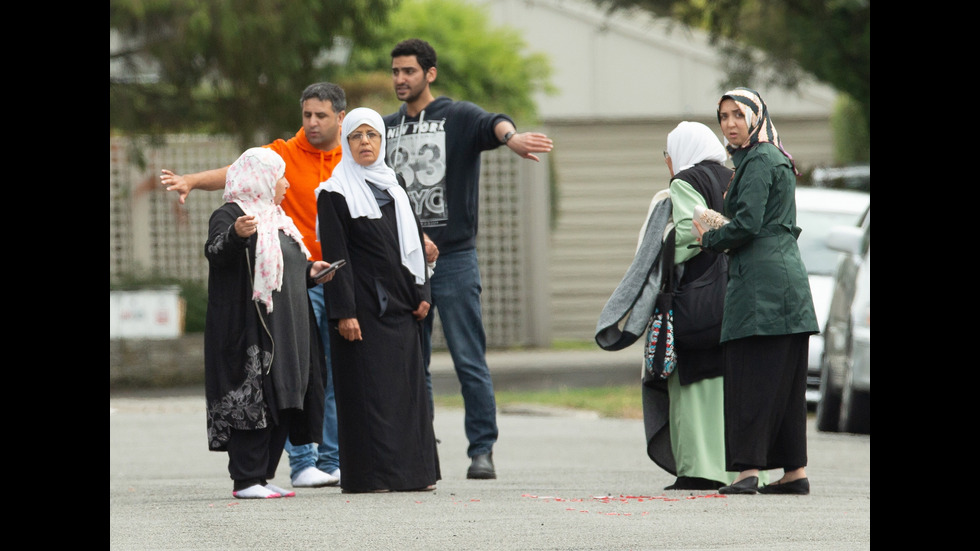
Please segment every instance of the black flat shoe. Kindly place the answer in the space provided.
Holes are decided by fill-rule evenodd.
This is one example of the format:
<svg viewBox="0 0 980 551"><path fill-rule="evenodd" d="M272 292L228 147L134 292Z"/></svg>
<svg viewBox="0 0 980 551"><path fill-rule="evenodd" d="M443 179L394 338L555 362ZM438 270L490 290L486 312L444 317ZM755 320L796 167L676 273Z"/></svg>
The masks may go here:
<svg viewBox="0 0 980 551"><path fill-rule="evenodd" d="M758 476L750 476L740 481L732 483L731 485L721 487L718 491L721 494L743 494L747 495L751 494L755 494L759 492L758 485Z"/></svg>
<svg viewBox="0 0 980 551"><path fill-rule="evenodd" d="M778 494L801 495L808 495L810 491L810 486L807 478L801 478L793 481L783 483L777 482L765 485L757 491L761 494Z"/></svg>
<svg viewBox="0 0 980 551"><path fill-rule="evenodd" d="M436 490L436 486L437 485L433 484L425 487L414 488L410 489L396 490L398 492L427 492Z"/></svg>
<svg viewBox="0 0 980 551"><path fill-rule="evenodd" d="M681 476L676 479L675 483L664 488L664 490L717 490L722 487L724 483L700 477L693 477Z"/></svg>

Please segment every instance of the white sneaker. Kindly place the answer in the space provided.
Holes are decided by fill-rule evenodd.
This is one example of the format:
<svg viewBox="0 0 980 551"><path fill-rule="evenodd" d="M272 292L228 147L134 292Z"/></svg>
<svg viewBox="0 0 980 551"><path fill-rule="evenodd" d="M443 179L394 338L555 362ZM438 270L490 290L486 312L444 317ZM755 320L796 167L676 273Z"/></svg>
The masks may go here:
<svg viewBox="0 0 980 551"><path fill-rule="evenodd" d="M296 493L295 492L286 490L270 483L263 486L268 490L274 493L280 494L280 496L284 498L295 497Z"/></svg>
<svg viewBox="0 0 980 551"><path fill-rule="evenodd" d="M328 474L333 477L337 479L337 482L330 485L339 485L340 483L341 476L341 472L339 468L338 468Z"/></svg>
<svg viewBox="0 0 980 551"><path fill-rule="evenodd" d="M233 496L240 499L257 499L278 498L282 495L258 484L254 485L239 491L233 491Z"/></svg>
<svg viewBox="0 0 980 551"><path fill-rule="evenodd" d="M322 487L339 483L339 479L312 466L300 471L296 476L292 478L292 486L296 488L307 487Z"/></svg>

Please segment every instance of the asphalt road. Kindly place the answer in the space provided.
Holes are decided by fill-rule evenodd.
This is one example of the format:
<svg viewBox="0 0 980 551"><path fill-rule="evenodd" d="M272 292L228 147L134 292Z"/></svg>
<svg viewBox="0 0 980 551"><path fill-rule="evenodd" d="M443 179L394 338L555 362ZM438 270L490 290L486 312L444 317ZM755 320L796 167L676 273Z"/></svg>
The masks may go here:
<svg viewBox="0 0 980 551"><path fill-rule="evenodd" d="M110 397L110 550L226 550L230 549L299 550L633 550L656 549L687 550L831 550L870 549L870 436L820 433L809 424L809 474L812 490L809 496L723 496L706 492L663 491L674 479L646 458L642 421L600 418L591 414L531 408L502 409L499 416L500 437L494 452L498 480L466 480L468 462L461 409L438 409L435 421L443 477L434 493L344 494L337 488L299 489L295 498L264 500L234 500L224 454L207 451L203 392L165 390ZM274 483L289 489L288 464L285 455Z"/></svg>

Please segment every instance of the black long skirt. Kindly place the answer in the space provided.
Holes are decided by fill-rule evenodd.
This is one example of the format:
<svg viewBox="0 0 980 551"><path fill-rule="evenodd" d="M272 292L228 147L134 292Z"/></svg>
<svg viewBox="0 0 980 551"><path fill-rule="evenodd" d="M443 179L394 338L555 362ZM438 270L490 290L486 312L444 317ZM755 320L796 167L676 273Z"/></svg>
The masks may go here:
<svg viewBox="0 0 980 551"><path fill-rule="evenodd" d="M726 468L730 471L782 469L791 470L807 465L806 425L807 413L805 398L809 337L806 333L776 336L755 336L725 342L724 390Z"/></svg>

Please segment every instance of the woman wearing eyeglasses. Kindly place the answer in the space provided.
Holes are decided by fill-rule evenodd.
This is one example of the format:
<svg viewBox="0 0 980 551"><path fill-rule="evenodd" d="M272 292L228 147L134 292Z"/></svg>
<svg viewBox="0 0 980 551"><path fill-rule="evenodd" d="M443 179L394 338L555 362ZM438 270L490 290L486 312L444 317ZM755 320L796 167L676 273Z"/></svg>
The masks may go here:
<svg viewBox="0 0 980 551"><path fill-rule="evenodd" d="M667 378L670 449L677 478L666 490L716 490L732 481L736 475L726 472L724 451L723 382L723 356L718 332L685 341L678 337L675 341L678 356L676 372ZM723 164L728 156L721 142L707 126L697 122L683 121L668 134L664 156L671 178L668 189L672 205L672 217L675 227L675 264L684 266L677 288L686 288L714 274L724 279L727 268L727 263L715 264L719 253L698 250L691 228L695 206L722 210L722 195L732 175L732 170ZM670 458L650 456L661 465L670 465ZM680 327L679 311L675 309L675 323Z"/></svg>
<svg viewBox="0 0 980 551"><path fill-rule="evenodd" d="M342 490L347 493L432 490L441 477L426 387L421 344L421 324L431 305L421 226L393 170L385 164L384 124L379 113L360 107L347 113L342 125L342 158L329 179L317 187L318 233L324 258L347 260L347 267L338 270L331 285L324 288L330 325L333 374L337 401Z"/></svg>

